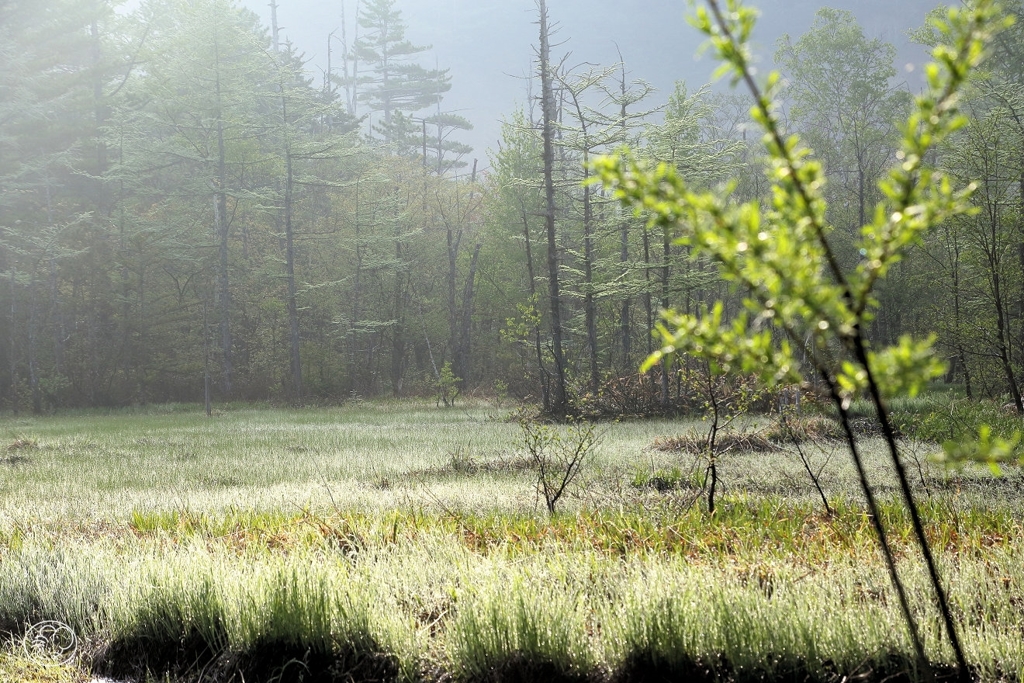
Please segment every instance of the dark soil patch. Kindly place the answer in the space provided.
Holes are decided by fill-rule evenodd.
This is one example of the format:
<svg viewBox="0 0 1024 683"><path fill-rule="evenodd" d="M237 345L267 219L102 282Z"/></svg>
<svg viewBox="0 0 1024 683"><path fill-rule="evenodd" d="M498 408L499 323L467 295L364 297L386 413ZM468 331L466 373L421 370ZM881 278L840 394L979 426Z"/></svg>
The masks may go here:
<svg viewBox="0 0 1024 683"><path fill-rule="evenodd" d="M346 645L327 651L288 643L264 642L245 652L213 652L201 639L191 638L175 644L150 642L140 639L113 642L93 655L93 668L96 673L120 680L147 680L155 674L159 677L167 676L176 681L202 681L206 683L346 683L357 681L361 683L384 683L399 680L398 658L378 648L357 649Z"/></svg>
<svg viewBox="0 0 1024 683"><path fill-rule="evenodd" d="M522 653L516 653L495 662L485 674L466 677L465 681L472 683L599 683L608 679L604 673L596 670L587 672L574 669L567 670L564 665L559 665L554 662L536 659ZM442 676L442 680L447 680L447 676Z"/></svg>
<svg viewBox="0 0 1024 683"><path fill-rule="evenodd" d="M153 673L168 674L176 678L183 678L203 672L210 668L217 656L197 633L183 638L177 642L140 637L120 639L99 646L92 654L93 668L96 673L119 680L146 680L148 675Z"/></svg>
<svg viewBox="0 0 1024 683"><path fill-rule="evenodd" d="M745 669L736 667L722 658L696 659L685 657L674 657L670 660L652 653L635 653L611 677L611 683L674 683L681 681L696 683L835 683L842 680L851 683L917 683L927 679L926 669L916 661L895 654L877 661L867 661L855 670L843 671L829 662L810 670L806 663L800 660L777 658L769 668ZM955 668L943 665L930 667L935 683L960 683L962 679ZM978 675L972 674L967 681L979 681Z"/></svg>
<svg viewBox="0 0 1024 683"><path fill-rule="evenodd" d="M169 647L155 645L140 650L141 642L111 644L95 657L93 668L97 673L123 680L145 680L154 674L184 683L199 681L207 683L388 683L398 680L400 675L397 659L392 655L348 647L322 651L291 644L265 643L245 653L224 653L214 656L206 646L195 642L183 642ZM872 683L918 683L927 679L924 667L905 657L896 655L866 663L851 671L844 671L827 663L812 670L801 660L778 658L765 668L747 669L736 667L721 657L698 659L682 656L667 657L641 651L629 657L616 671L568 669L551 661L535 660L519 652L496 662L483 673L458 676L443 670L423 672L421 680L472 683L686 683ZM943 665L931 667L935 683L962 683L955 668ZM967 679L972 683L981 679L975 674ZM1012 675L1004 680L1017 681Z"/></svg>
<svg viewBox="0 0 1024 683"><path fill-rule="evenodd" d="M715 683L721 680L720 676L724 664L719 661L711 662L698 660L688 657L679 657L669 661L655 654L642 652L631 655L612 676L612 683L674 683L678 681L687 681L691 683Z"/></svg>
<svg viewBox="0 0 1024 683"><path fill-rule="evenodd" d="M355 681L370 683L381 683L398 680L399 675L398 660L393 656L380 651L372 652L345 646L328 652L305 649L300 646L277 643L265 643L237 657L228 669L240 674L246 683L327 683Z"/></svg>

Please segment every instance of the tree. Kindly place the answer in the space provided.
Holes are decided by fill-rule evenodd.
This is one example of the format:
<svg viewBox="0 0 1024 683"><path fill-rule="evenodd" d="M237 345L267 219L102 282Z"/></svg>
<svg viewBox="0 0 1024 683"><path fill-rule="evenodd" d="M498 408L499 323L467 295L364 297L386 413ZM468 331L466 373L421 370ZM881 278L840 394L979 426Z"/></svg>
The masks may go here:
<svg viewBox="0 0 1024 683"><path fill-rule="evenodd" d="M734 79L749 87L755 102L754 117L765 133L764 141L771 157L772 205L766 210L757 202L735 203L714 193L693 189L666 163L651 171L615 156L600 161L600 174L622 200L649 213L652 223L680 230L684 242L714 260L722 275L744 290L744 311L727 321L720 303L704 314L669 313L659 330L664 346L646 364L688 354L708 360L719 374L735 369L754 374L769 384L803 381L805 371L815 372L827 388L841 422L881 549L919 660L928 663L916 618L911 610L851 425L849 407L855 395L866 395L871 401L928 574L945 630L963 681L971 675L899 451L885 398L916 390L944 370L931 351L933 341L903 337L896 346L871 348L865 331L878 305L873 293L895 263L934 226L970 212L968 198L974 187L956 191L950 178L924 165L929 152L965 124L957 109L959 93L971 69L981 63L985 42L998 27L998 15L992 3L982 1L962 10L951 9L943 33L946 43L933 51L937 63L927 68L928 86L903 128L900 162L878 185L883 198L876 206L873 219L863 226L856 244L862 259L852 268L844 268L828 240L827 204L822 193L823 168L794 137L784 138L775 102L779 94L780 75L771 74L764 89L754 81L747 43L753 29L755 12L731 0L724 12L717 0L708 0L709 9L700 10L696 19ZM804 371L794 351L807 343L809 369Z"/></svg>
<svg viewBox="0 0 1024 683"><path fill-rule="evenodd" d="M303 63L289 46L285 53L275 51L271 56L277 72L280 109L279 128L280 154L284 164L280 222L284 236L285 276L287 289L286 300L288 315L289 361L293 400L301 403L303 396L301 346L296 278L295 217L296 194L299 187L298 175L304 186L312 183L314 179L302 175L299 165L314 159L322 158L331 152L331 141L319 140L310 134L315 122L322 119L332 108L330 102L324 107L303 74ZM340 111L330 111L332 120L345 118ZM345 130L343 126L336 126L339 131ZM328 132L335 130L333 124Z"/></svg>
<svg viewBox="0 0 1024 683"><path fill-rule="evenodd" d="M925 252L940 271L936 274L946 285L927 297L934 303L932 317L956 373L962 374L969 397L977 393L1007 395L1019 413L1023 408L1018 378L1024 359L1024 167L1024 84L1018 68L1024 63L1024 50L1020 47L1022 10L1018 1L1004 4L1007 15L1017 19L1014 25L997 36L982 69L973 74L964 107L970 114L970 122L939 151L938 162L961 182L976 181L980 187L971 199L978 212L951 222L926 243ZM941 35L930 25L913 33L918 42L934 46L942 41ZM941 18L934 11L930 19Z"/></svg>
<svg viewBox="0 0 1024 683"><path fill-rule="evenodd" d="M513 268L496 268L490 279L504 276L495 288L501 295L500 302L504 311L518 311L518 317L504 317L501 335L516 346L520 368L535 366L535 381L540 385L542 405L550 406L549 385L540 320L539 265L534 255L535 244L539 243L540 228L538 219L544 216L544 196L542 187L536 181L537 161L542 155L542 143L536 127L521 108L502 124L501 144L491 157L492 170L486 194L487 223L492 233L490 241L495 253L489 255L494 262L515 264ZM506 374L505 381L514 379Z"/></svg>
<svg viewBox="0 0 1024 683"><path fill-rule="evenodd" d="M666 108L664 122L648 126L644 154L655 160L669 164L694 187L709 188L723 181L737 166L739 147L735 141L727 138L716 126L708 88L702 88L691 94L683 82L678 82ZM690 250L683 246L681 259L673 254L673 231L662 226L660 235L661 257L659 266L651 257L650 230L644 233L645 272L649 278L644 300L649 329L653 327L653 294L660 294L659 309L667 310L680 305L687 313L700 306L699 295L721 280L704 261L692 259ZM667 405L669 397L669 371L663 366L660 379L662 405ZM659 282L652 282L650 276L654 270L660 274ZM675 293L682 301L672 300Z"/></svg>
<svg viewBox="0 0 1024 683"><path fill-rule="evenodd" d="M439 176L454 170L465 168L468 164L462 159L472 152L473 148L451 137L457 131L468 131L473 129L472 123L466 118L456 114L437 112L423 120L424 131L423 138L425 167L433 169ZM428 138L426 132L427 125L433 128L433 134Z"/></svg>
<svg viewBox="0 0 1024 683"><path fill-rule="evenodd" d="M809 31L794 42L789 36L781 37L775 58L789 81L785 92L790 102L790 114L794 127L820 158L831 189L827 193L831 221L843 230L847 240L853 239L857 230L869 220L868 209L879 197L874 184L891 161L900 135L895 123L904 115L910 99L908 93L893 86L895 46L878 39L867 39L852 12L825 7L819 10Z"/></svg>
<svg viewBox="0 0 1024 683"><path fill-rule="evenodd" d="M556 416L564 415L568 407L565 354L563 350L559 250L556 233L556 210L554 176L555 154L554 144L556 116L556 107L552 84L553 78L553 69L550 56L550 37L549 20L545 0L538 0L539 27L538 70L541 83L543 170L545 201L544 212L547 254L547 262L549 313L549 322L551 333L551 348L554 364L554 376L550 394L550 403L544 407Z"/></svg>
<svg viewBox="0 0 1024 683"><path fill-rule="evenodd" d="M410 378L420 390L431 339L470 377L481 243L475 229L481 188L445 176L468 150L452 138L469 123L440 109L434 78L426 122L395 109L392 123L403 120L411 126L409 150L356 138L354 118L337 106L333 88L312 88L285 37L265 30L253 15L227 0L145 0L129 12L114 12L106 0L0 1L0 303L5 325L0 340L0 401L9 408L67 405L106 405L199 398L208 360L221 394L251 399L400 391ZM443 268L446 233L452 237L448 268ZM445 297L445 277L453 282L455 297Z"/></svg>
<svg viewBox="0 0 1024 683"><path fill-rule="evenodd" d="M133 119L133 153L140 155L136 162L150 166L158 159L168 166L160 166L159 177L168 180L168 169L176 170L174 199L188 197L194 210L206 212L216 248L215 256L201 258L214 272L214 293L220 333L221 392L228 397L234 392L236 375L235 345L232 318L237 312L233 301L231 236L245 199L247 172L266 161L258 152L258 138L265 130L262 94L269 94L276 87L274 70L267 70L268 37L260 32L255 16L234 7L228 0L152 0L142 8L152 27L142 57L148 67L132 96L146 105L125 114ZM205 256L208 237L196 235L194 244Z"/></svg>
<svg viewBox="0 0 1024 683"><path fill-rule="evenodd" d="M587 344L589 389L596 394L600 385L600 374L598 363L597 309L594 272L596 256L595 236L596 228L594 188L590 180L590 158L598 150L607 148L613 143L620 140L621 128L618 121L602 117L585 104L584 99L589 95L589 91L599 88L612 73L614 69L591 69L582 73L555 73L563 98L567 104L568 114L573 120L573 126L562 126L561 145L579 154L582 163L583 175L581 182L583 187L582 208L583 248L583 303Z"/></svg>
<svg viewBox="0 0 1024 683"><path fill-rule="evenodd" d="M379 127L388 143L396 136L392 129L394 113L399 111L409 114L438 103L451 86L448 70L427 69L412 61L412 57L429 49L425 46L417 46L405 38L406 26L402 20L400 11L395 8L395 0L369 0L362 8L357 24L365 30L355 41L351 57L366 66L357 78L359 88L358 99L366 103L372 111L379 111L384 115Z"/></svg>
<svg viewBox="0 0 1024 683"><path fill-rule="evenodd" d="M471 381L471 328L474 303L475 283L481 245L478 235L474 235L474 224L478 221L481 196L475 184L475 179L471 178L468 182L439 183L434 190L431 206L444 230L447 256L446 291L448 330L448 346L452 359L450 370L461 390ZM475 241L460 295L458 289L460 270L459 256L464 239Z"/></svg>
<svg viewBox="0 0 1024 683"><path fill-rule="evenodd" d="M95 85L110 74L98 56L100 23L109 20L111 11L106 2L75 3L59 1L48 3L0 2L0 128L0 267L8 280L4 309L9 313L6 355L9 374L2 390L13 410L19 410L23 378L27 378L34 411L42 410L42 383L48 378L55 384L67 382L66 339L60 283L61 267L81 254L75 241L87 234L103 234L101 217L90 220L91 210L108 211L94 180L98 171L86 158L87 150L96 148L99 100ZM98 338L100 323L92 316L81 326ZM87 182L83 169L94 174ZM94 344L91 350L96 352L103 344ZM52 348L42 340L50 337ZM53 334L44 334L48 324Z"/></svg>
<svg viewBox="0 0 1024 683"><path fill-rule="evenodd" d="M1013 258L1019 241L1016 206L1021 174L1016 166L1018 136L998 107L980 112L976 107L984 102L972 102L973 115L944 155L943 161L950 174L962 183L976 182L978 188L972 197L972 204L980 210L972 215L958 217L946 230L965 240L955 245L968 247L966 263L958 263L953 284L959 292L959 277L966 274L971 314L956 326L955 333L963 325L972 330L972 353L996 358L1007 391L1018 414L1024 414L1024 407L1014 362L1013 315L1011 299L1013 278L1020 275ZM962 311L955 305L954 316Z"/></svg>
<svg viewBox="0 0 1024 683"><path fill-rule="evenodd" d="M625 215L620 213L619 218L619 249L620 279L621 285L618 292L622 298L619 314L619 336L621 348L621 364L618 371L632 370L633 364L633 347L632 302L642 286L630 281L630 276L636 269L631 265L630 234L636 226ZM652 92L653 88L644 81L635 81L628 86L626 66L620 51L618 89L611 88L606 91L610 103L614 106L618 106L617 119L621 135L617 144L627 145L636 141L635 127L651 113L644 111L636 112L629 109L641 102ZM649 294L645 298L646 310L650 309ZM653 328L653 320L648 320L646 330ZM643 270L645 276L650 275L645 263ZM646 231L641 231L647 244ZM650 345L650 335L646 335Z"/></svg>

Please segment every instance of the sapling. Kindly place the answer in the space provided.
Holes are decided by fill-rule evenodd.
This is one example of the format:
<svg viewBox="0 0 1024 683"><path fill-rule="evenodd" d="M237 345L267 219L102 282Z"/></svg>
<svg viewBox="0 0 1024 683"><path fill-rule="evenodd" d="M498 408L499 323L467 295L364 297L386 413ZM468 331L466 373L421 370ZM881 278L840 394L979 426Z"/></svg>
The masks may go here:
<svg viewBox="0 0 1024 683"><path fill-rule="evenodd" d="M860 261L852 268L843 268L832 245L823 192L824 170L797 138L784 133L777 106L783 79L774 71L760 84L755 78L748 44L757 14L738 0L709 0L693 20L724 64L718 70L749 89L755 103L750 114L764 132L763 141L770 159L771 204L732 201L726 192L697 192L668 164L651 168L627 154L603 157L594 164L599 176L621 201L648 215L650 225L678 231L682 243L716 263L722 275L744 293L744 312L727 321L721 302L701 316L668 311L657 330L663 346L644 363L646 368L682 353L708 360L714 373L751 372L770 385L801 383L809 375L818 375L837 410L878 540L919 661L927 663L924 645L902 583L850 421L851 400L864 395L873 407L922 555L960 675L967 678L969 670L943 586L920 519L886 405L886 396L915 393L927 382L942 375L944 369L933 353L933 340L904 337L894 346L873 349L866 334L877 308L876 290L893 265L932 227L971 210L968 199L975 186L956 188L948 177L924 164L930 152L966 122L957 110L959 93L969 74L983 59L987 40L1006 23L994 2L982 0L950 11L936 26L944 41L933 52L934 62L925 68L927 86L901 130L903 137L896 166L878 183L883 198L855 241ZM807 351L803 364L797 350Z"/></svg>
<svg viewBox="0 0 1024 683"><path fill-rule="evenodd" d="M565 425L552 425L523 417L518 421L522 432L522 442L537 476L537 492L543 497L549 514L555 515L557 503L571 488L577 485L585 464L601 441L601 434L592 422L571 420Z"/></svg>
<svg viewBox="0 0 1024 683"><path fill-rule="evenodd" d="M716 496L719 485L719 458L732 448L731 444L722 438L733 426L736 421L749 413L751 405L761 398L762 392L745 382L714 374L707 362L704 368L686 374L690 391L702 402L703 420L706 426L701 454L706 464L702 488L706 495L708 514L714 515L716 507Z"/></svg>
<svg viewBox="0 0 1024 683"><path fill-rule="evenodd" d="M454 407L456 399L460 392L461 379L454 374L452 367L451 361L446 361L440 370L434 383L436 401L436 405L439 406L443 403L446 408L450 407Z"/></svg>

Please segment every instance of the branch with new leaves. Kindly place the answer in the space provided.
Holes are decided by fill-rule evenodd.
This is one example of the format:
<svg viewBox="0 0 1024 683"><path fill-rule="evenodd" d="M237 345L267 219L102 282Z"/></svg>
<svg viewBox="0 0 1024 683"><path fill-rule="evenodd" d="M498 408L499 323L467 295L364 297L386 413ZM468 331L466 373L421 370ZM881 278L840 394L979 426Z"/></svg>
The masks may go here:
<svg viewBox="0 0 1024 683"><path fill-rule="evenodd" d="M916 339L905 335L893 346L873 349L865 333L877 311L876 289L894 265L933 227L972 210L969 199L976 186L956 187L948 176L925 165L929 152L967 123L956 107L969 72L981 63L988 40L1007 23L995 3L983 0L963 9L952 9L936 27L943 38L926 70L927 87L903 126L897 165L878 183L883 198L854 243L860 258L854 268L843 268L829 237L833 231L827 217L823 168L796 136L786 136L777 109L783 82L778 72L757 83L748 44L757 13L736 0L708 0L707 7L698 10L694 23L708 38L722 65L717 72L747 86L755 103L750 115L763 132L763 142L770 160L771 203L764 208L759 201L739 202L730 199L731 187L716 191L696 190L672 167L663 163L652 168L628 154L603 157L594 163L595 172L623 203L648 217L648 225L677 231L681 243L716 263L721 275L744 292L742 313L726 321L721 303L699 313L666 312L656 332L663 346L645 362L645 369L684 354L707 360L716 373L739 371L757 376L768 385L800 383L812 372L823 381L839 415L881 549L919 659L928 662L918 624L909 603L850 422L849 406L855 397L866 396L873 405L959 670L966 677L969 671L945 592L920 519L886 404L886 397L915 393L945 370L933 351L934 338ZM806 350L806 367L798 360L796 349Z"/></svg>

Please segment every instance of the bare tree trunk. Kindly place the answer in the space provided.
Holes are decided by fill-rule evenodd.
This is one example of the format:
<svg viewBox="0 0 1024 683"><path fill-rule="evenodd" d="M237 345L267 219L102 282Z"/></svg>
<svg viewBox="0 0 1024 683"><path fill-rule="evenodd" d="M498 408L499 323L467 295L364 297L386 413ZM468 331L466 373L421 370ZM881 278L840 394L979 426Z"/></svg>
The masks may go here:
<svg viewBox="0 0 1024 683"><path fill-rule="evenodd" d="M51 254L48 260L49 272L49 290L52 309L54 345L54 352L55 370L58 375L63 375L64 369L65 350L64 346L65 336L65 328L62 310L62 304L59 289L56 258ZM48 173L47 176L46 187L47 217L48 225L54 226L54 219L52 201L52 195Z"/></svg>
<svg viewBox="0 0 1024 683"><path fill-rule="evenodd" d="M644 265L644 276L645 284L643 300L645 315L646 356L650 357L653 352L653 337L651 333L654 328L654 314L653 310L652 279L651 273L652 267L650 243L650 231L646 229L642 231L642 242ZM650 381L653 389L653 379L649 372L644 381Z"/></svg>
<svg viewBox="0 0 1024 683"><path fill-rule="evenodd" d="M985 217L987 229L982 247L986 257L989 282L996 316L996 329L998 345L998 353L1002 370L1016 410L1019 415L1024 414L1024 405L1012 365L1011 343L1007 313L1004 305L1001 274L1003 252L999 246L999 238L998 234L1002 219L998 205L989 204Z"/></svg>
<svg viewBox="0 0 1024 683"><path fill-rule="evenodd" d="M38 311L36 278L33 274L29 288L29 310L28 333L28 361L29 379L32 401L32 412L37 415L43 413L40 382L39 377L37 353Z"/></svg>
<svg viewBox="0 0 1024 683"><path fill-rule="evenodd" d="M272 48L275 53L280 51L279 32L279 27L277 13L277 4L276 0L270 0L269 4L271 11L271 30Z"/></svg>
<svg viewBox="0 0 1024 683"><path fill-rule="evenodd" d="M208 313L208 297L204 297L203 304L203 339L204 361L204 402L205 412L208 417L212 416L211 383L209 363L209 346Z"/></svg>
<svg viewBox="0 0 1024 683"><path fill-rule="evenodd" d="M290 360L293 399L300 404L303 399L303 388L297 296L295 278L295 260L293 218L294 173L289 127L286 87L283 76L280 83L284 149L286 170L284 197L284 218L287 294L287 305L289 324Z"/></svg>
<svg viewBox="0 0 1024 683"><path fill-rule="evenodd" d="M361 363L358 352L358 345L360 337L356 331L361 315L362 278L363 270L363 253L361 241L360 214L360 182L357 178L355 186L354 230L355 256L356 260L352 293L352 315L349 334L350 363L353 391L359 388L357 381L362 375L357 371L363 367L370 367L368 358L365 366Z"/></svg>
<svg viewBox="0 0 1024 683"><path fill-rule="evenodd" d="M598 367L598 341L596 325L596 305L593 274L594 264L594 234L593 191L588 182L590 177L589 159L591 150L591 141L588 134L587 111L582 105L579 95L571 86L562 81L563 85L562 92L567 93L572 102L582 135L583 197L584 259L584 311L589 367L589 389L596 394L600 385L600 375Z"/></svg>
<svg viewBox="0 0 1024 683"><path fill-rule="evenodd" d="M350 96L351 110L350 112L353 117L357 117L358 95L358 88L359 80L358 76L359 66L359 59L353 54L353 59L352 76L351 80L352 86ZM359 38L360 0L356 0L354 24L353 43L357 45Z"/></svg>
<svg viewBox="0 0 1024 683"><path fill-rule="evenodd" d="M650 234L648 230L643 230L643 248L645 288L644 300L644 304L646 320L646 329L649 333L654 327L651 276L650 239ZM653 338L651 334L647 334L646 347L647 356L650 356L653 351Z"/></svg>
<svg viewBox="0 0 1024 683"><path fill-rule="evenodd" d="M707 478L708 492L707 502L709 515L714 515L716 504L716 494L718 481L717 460L717 450L718 446L717 439L722 418L719 398L715 392L714 379L711 373L710 365L706 365L707 388L708 392L707 397L711 412L711 424L706 445L708 458Z"/></svg>
<svg viewBox="0 0 1024 683"><path fill-rule="evenodd" d="M858 158L858 221L857 230L866 224L866 180L862 162Z"/></svg>
<svg viewBox="0 0 1024 683"><path fill-rule="evenodd" d="M355 116L355 107L352 90L353 85L350 79L349 72L349 60L350 56L349 52L345 6L348 3L342 0L341 7L342 60L343 60L343 79L345 90L345 99L346 109L349 114Z"/></svg>
<svg viewBox="0 0 1024 683"><path fill-rule="evenodd" d="M952 280L954 311L954 325L956 342L957 358L964 373L965 391L968 399L973 399L973 394L970 369L967 363L966 352L963 342L962 331L960 272L960 244L954 244L954 259L952 265Z"/></svg>
<svg viewBox="0 0 1024 683"><path fill-rule="evenodd" d="M90 25L91 49L91 60L94 71L93 86L93 94L95 111L96 137L96 174L97 192L96 203L101 214L106 215L111 209L107 196L104 176L107 171L108 159L108 153L105 140L101 132L105 127L107 119L107 109L104 105L104 73L102 67L102 53L98 22L94 18Z"/></svg>
<svg viewBox="0 0 1024 683"><path fill-rule="evenodd" d="M290 361L293 393L295 400L299 402L303 401L303 385L300 349L300 337L295 276L295 260L293 218L293 192L294 186L293 163L290 151L290 146L286 145L286 183L284 205L284 220L286 247L286 269L288 293L288 305L290 348Z"/></svg>
<svg viewBox="0 0 1024 683"><path fill-rule="evenodd" d="M623 366L624 370L629 371L632 365L631 328L631 297L627 294L621 302L620 317L620 329ZM629 270L628 265L629 254L628 224L624 219L621 226L620 243L620 257L621 269L624 283Z"/></svg>
<svg viewBox="0 0 1024 683"><path fill-rule="evenodd" d="M225 214L226 208L226 202L223 197L223 193L217 193L214 197L214 210L219 242L218 279L217 291L220 308L221 364L222 376L221 380L222 390L226 396L230 395L233 387L232 339L229 317L231 308L228 269L228 240Z"/></svg>
<svg viewBox="0 0 1024 683"><path fill-rule="evenodd" d="M49 260L49 283L51 302L53 309L53 318L54 354L55 370L58 375L64 375L65 355L65 341L66 333L62 305L58 283L57 270L55 260L52 256Z"/></svg>
<svg viewBox="0 0 1024 683"><path fill-rule="evenodd" d="M629 372L632 364L631 333L631 297L627 294L621 303L620 322L621 343L624 369ZM629 222L624 218L620 226L620 260L623 282L625 282L628 274L629 246ZM620 53L620 64L622 62L620 87L621 107L620 111L623 143L625 143L627 135L626 73L624 64Z"/></svg>
<svg viewBox="0 0 1024 683"><path fill-rule="evenodd" d="M230 323L231 300L229 282L229 228L227 214L227 198L226 193L227 179L226 156L221 84L220 75L219 45L215 35L214 51L216 61L215 66L216 123L218 151L217 170L217 186L214 197L215 227L219 242L218 285L218 296L220 308L222 387L225 396L230 396L233 389L233 379L232 338Z"/></svg>
<svg viewBox="0 0 1024 683"><path fill-rule="evenodd" d="M1018 258L1018 262L1020 270L1020 289L1018 293L1018 308L1017 312L1019 325L1018 344L1018 349L1024 349L1024 212L1024 190L1024 171L1022 171L1018 178L1018 198L1019 202L1018 211L1018 237L1019 241L1017 246Z"/></svg>
<svg viewBox="0 0 1024 683"><path fill-rule="evenodd" d="M600 386L600 375L598 367L598 343L596 323L596 305L594 293L593 274L594 251L592 189L589 184L584 184L584 262L585 289L584 300L585 322L587 333L590 373L590 390L596 393ZM589 154L585 150L584 159L584 183L589 179Z"/></svg>
<svg viewBox="0 0 1024 683"><path fill-rule="evenodd" d="M560 293L558 253L555 219L556 214L554 180L554 127L556 117L551 75L548 17L545 0L538 0L540 32L539 66L542 89L543 139L544 154L545 220L547 239L547 256L550 324L555 373L551 396L550 411L557 415L564 415L567 409L565 362L562 344L561 300Z"/></svg>
<svg viewBox="0 0 1024 683"><path fill-rule="evenodd" d="M550 387L549 376L544 365L540 328L535 325L533 329L535 350L538 370L542 393L542 404L545 412L550 411ZM532 303L537 303L537 298L534 263L532 256L532 243L526 209L522 206L522 218L524 229L525 246L529 283L530 299Z"/></svg>
<svg viewBox="0 0 1024 683"><path fill-rule="evenodd" d="M7 249L8 269L10 302L9 321L9 355L10 377L10 402L13 414L17 415L20 409L17 358L17 337L16 333L18 329L17 318L16 291L16 269L14 256Z"/></svg>
<svg viewBox="0 0 1024 683"><path fill-rule="evenodd" d="M474 248L469 270L465 284L463 294L461 316L461 326L457 351L455 355L455 375L461 379L464 386L471 381L471 335L475 277L481 244L477 243Z"/></svg>
<svg viewBox="0 0 1024 683"><path fill-rule="evenodd" d="M459 313L456 295L458 271L457 262L463 232L461 224L457 230L453 225L451 220L446 220L446 232L448 263L447 283L447 295L449 338L449 346L452 352L455 377L464 379L460 371L461 360L459 356ZM424 151L424 163L426 158Z"/></svg>
<svg viewBox="0 0 1024 683"><path fill-rule="evenodd" d="M391 366L390 371L392 389L394 396L398 397L402 395L404 379L406 348L406 343L404 335L405 297L405 279L402 272L402 243L396 236L395 247L396 270L395 275L394 308L394 322L392 330Z"/></svg>
<svg viewBox="0 0 1024 683"><path fill-rule="evenodd" d="M1014 405L1018 414L1024 414L1024 405L1019 387L1017 383L1011 361L1005 321L1005 310L1002 300L1000 274L996 269L991 274L992 279L993 293L997 319L997 336L999 344L999 355L1001 364Z"/></svg>

